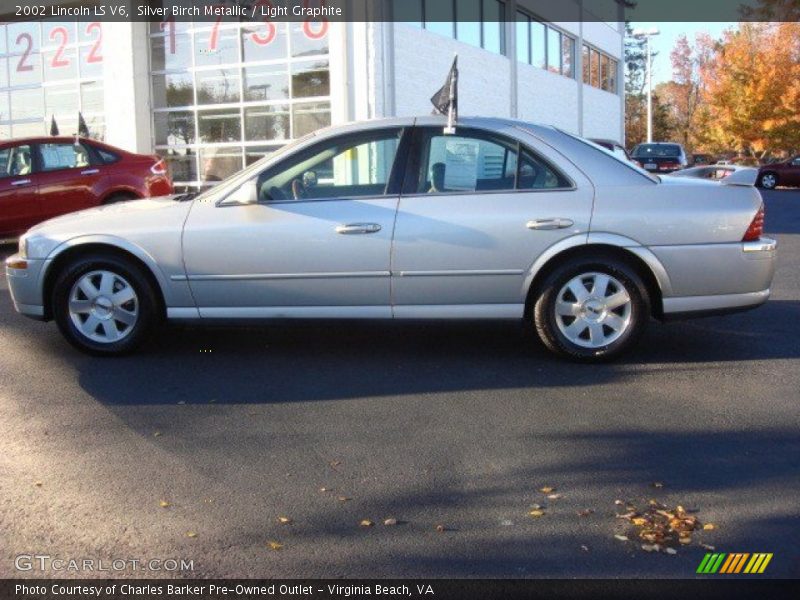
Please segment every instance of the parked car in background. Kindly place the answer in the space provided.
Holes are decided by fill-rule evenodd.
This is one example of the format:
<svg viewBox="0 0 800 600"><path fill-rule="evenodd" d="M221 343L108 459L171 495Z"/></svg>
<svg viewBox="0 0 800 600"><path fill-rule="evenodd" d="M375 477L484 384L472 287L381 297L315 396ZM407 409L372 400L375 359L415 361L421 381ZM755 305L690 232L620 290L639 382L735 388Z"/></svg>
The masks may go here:
<svg viewBox="0 0 800 600"><path fill-rule="evenodd" d="M0 142L0 240L17 237L32 226L53 217L83 209L125 200L170 194L173 189L165 162L157 156L134 154L91 139L53 136L49 137L18 139Z"/></svg>
<svg viewBox="0 0 800 600"><path fill-rule="evenodd" d="M761 167L759 173L758 185L765 189L773 189L778 186L800 186L800 154L792 159L767 165Z"/></svg>
<svg viewBox="0 0 800 600"><path fill-rule="evenodd" d="M640 163L644 169L650 172L665 173L669 173L688 167L688 162L686 152L680 144L674 143L654 142L656 143L645 143L637 145L633 150L631 154L632 158Z"/></svg>
<svg viewBox="0 0 800 600"><path fill-rule="evenodd" d="M549 350L586 362L614 357L635 344L653 316L657 319L750 309L767 301L775 266L776 242L763 237L764 202L754 186L757 171L733 175L719 184L687 178L656 177L583 139L553 127L500 118L464 118L451 134L444 131L447 120L439 116L366 121L325 129L290 144L199 195L145 200L89 210L55 219L31 229L19 240L19 253L6 259L7 280L16 310L35 319L54 319L69 342L86 352L109 356L131 351L165 319L179 320L320 318L401 319L519 319L535 330Z"/></svg>
<svg viewBox="0 0 800 600"><path fill-rule="evenodd" d="M677 177L690 177L702 179L706 179L719 181L742 169L749 168L736 165L708 165L692 167L674 172L670 175Z"/></svg>
<svg viewBox="0 0 800 600"><path fill-rule="evenodd" d="M591 139L589 140L605 148L621 158L641 167L640 163L632 158L628 152L620 143L607 139Z"/></svg>

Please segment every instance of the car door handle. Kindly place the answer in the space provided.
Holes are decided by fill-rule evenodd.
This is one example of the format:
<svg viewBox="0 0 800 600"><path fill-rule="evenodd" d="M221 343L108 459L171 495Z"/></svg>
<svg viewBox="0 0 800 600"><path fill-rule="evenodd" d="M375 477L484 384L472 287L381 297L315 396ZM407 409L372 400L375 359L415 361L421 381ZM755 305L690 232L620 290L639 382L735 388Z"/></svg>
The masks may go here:
<svg viewBox="0 0 800 600"><path fill-rule="evenodd" d="M20 180L13 181L12 180L11 185L16 186L21 186L26 185L31 183L31 179L22 179Z"/></svg>
<svg viewBox="0 0 800 600"><path fill-rule="evenodd" d="M81 175L88 175L95 174L99 173L99 169L94 168L96 169L87 169L80 172Z"/></svg>
<svg viewBox="0 0 800 600"><path fill-rule="evenodd" d="M381 229L381 225L374 223L355 223L353 224L340 225L336 227L336 232L343 235L362 234L369 234L379 232Z"/></svg>
<svg viewBox="0 0 800 600"><path fill-rule="evenodd" d="M563 229L571 227L575 224L571 219L558 218L549 219L531 220L526 225L528 229L535 230L552 230Z"/></svg>

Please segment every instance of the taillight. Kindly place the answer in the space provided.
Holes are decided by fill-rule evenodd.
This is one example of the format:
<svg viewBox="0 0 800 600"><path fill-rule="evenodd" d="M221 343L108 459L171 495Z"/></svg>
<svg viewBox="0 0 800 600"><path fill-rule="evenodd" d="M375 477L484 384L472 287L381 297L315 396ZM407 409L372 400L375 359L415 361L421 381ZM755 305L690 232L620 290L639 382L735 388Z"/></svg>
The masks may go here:
<svg viewBox="0 0 800 600"><path fill-rule="evenodd" d="M745 233L742 241L746 242L749 241L758 241L761 237L763 233L765 212L764 205L762 204Z"/></svg>
<svg viewBox="0 0 800 600"><path fill-rule="evenodd" d="M166 161L163 159L159 159L150 169L154 175L166 175L168 171Z"/></svg>

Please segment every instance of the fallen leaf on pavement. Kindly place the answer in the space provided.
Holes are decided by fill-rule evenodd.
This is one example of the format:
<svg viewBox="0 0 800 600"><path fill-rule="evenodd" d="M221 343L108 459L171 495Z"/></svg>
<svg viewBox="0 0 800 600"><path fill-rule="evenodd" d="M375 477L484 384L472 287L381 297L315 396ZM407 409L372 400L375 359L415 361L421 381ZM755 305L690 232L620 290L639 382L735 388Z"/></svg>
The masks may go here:
<svg viewBox="0 0 800 600"><path fill-rule="evenodd" d="M351 498L344 496L340 496L337 498L339 502L346 502L350 500L351 500Z"/></svg>
<svg viewBox="0 0 800 600"><path fill-rule="evenodd" d="M33 484L37 487L42 487L43 483L44 482L38 481L37 481Z"/></svg>
<svg viewBox="0 0 800 600"><path fill-rule="evenodd" d="M556 490L555 489L554 487L545 486L540 489L541 492L545 494L549 494Z"/></svg>
<svg viewBox="0 0 800 600"><path fill-rule="evenodd" d="M284 516L279 516L277 519L280 524L290 524L293 522L291 518Z"/></svg>
<svg viewBox="0 0 800 600"><path fill-rule="evenodd" d="M622 541L629 541L629 538L625 535L617 534L614 536L617 540Z"/></svg>
<svg viewBox="0 0 800 600"><path fill-rule="evenodd" d="M533 510L530 510L528 514L533 517L535 518L539 518L545 515L544 511L537 509Z"/></svg>
<svg viewBox="0 0 800 600"><path fill-rule="evenodd" d="M712 523L707 523L703 525L703 530L713 530L716 528L714 524Z"/></svg>
<svg viewBox="0 0 800 600"><path fill-rule="evenodd" d="M360 526L365 527L372 527L374 524L374 522L368 519L363 519L365 520L360 521Z"/></svg>
<svg viewBox="0 0 800 600"><path fill-rule="evenodd" d="M158 431L157 431L153 433L154 438L155 437L159 437L162 436L162 432Z"/></svg>
<svg viewBox="0 0 800 600"><path fill-rule="evenodd" d="M556 500L561 498L562 497L561 494L553 493L555 494L550 494L546 497L550 500Z"/></svg>
<svg viewBox="0 0 800 600"><path fill-rule="evenodd" d="M667 547L665 550L666 553L672 555L676 555L678 551L673 548Z"/></svg>
<svg viewBox="0 0 800 600"><path fill-rule="evenodd" d="M268 541L267 544L270 549L274 551L282 550L283 546L284 545L276 541Z"/></svg>
<svg viewBox="0 0 800 600"><path fill-rule="evenodd" d="M395 526L399 523L398 522L396 518L388 518L384 520L384 525L387 526Z"/></svg>
<svg viewBox="0 0 800 600"><path fill-rule="evenodd" d="M446 531L446 527L445 526L441 524L437 524L435 527L435 529L436 531L441 533Z"/></svg>
<svg viewBox="0 0 800 600"><path fill-rule="evenodd" d="M163 500L162 499L159 503L159 506L162 508L167 508L171 506L171 503L167 501Z"/></svg>
<svg viewBox="0 0 800 600"><path fill-rule="evenodd" d="M190 531L186 533L186 536L190 538L194 538L197 537L197 533L192 531Z"/></svg>
<svg viewBox="0 0 800 600"><path fill-rule="evenodd" d="M585 517L590 515L590 514L594 513L594 510L590 509L584 509L577 511L577 515L581 517Z"/></svg>

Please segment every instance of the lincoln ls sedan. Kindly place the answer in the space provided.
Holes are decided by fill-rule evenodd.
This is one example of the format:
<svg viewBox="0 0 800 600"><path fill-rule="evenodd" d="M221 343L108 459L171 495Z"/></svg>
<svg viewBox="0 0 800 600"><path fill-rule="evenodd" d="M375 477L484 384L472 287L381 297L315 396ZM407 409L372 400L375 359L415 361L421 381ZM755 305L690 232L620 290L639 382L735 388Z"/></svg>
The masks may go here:
<svg viewBox="0 0 800 600"><path fill-rule="evenodd" d="M776 242L763 236L764 206L755 185L757 170L741 170L721 182L654 176L596 145L553 127L497 118L461 118L454 133L445 131L443 117L425 117L371 121L327 129L302 138L197 196L172 196L107 206L60 217L31 228L19 241L19 252L5 262L15 310L34 319L55 320L65 337L81 351L110 356L133 350L165 320L187 321L307 318L406 319L518 319L530 324L547 348L571 359L593 361L613 358L632 346L650 321L736 311L757 307L768 299L775 266Z"/></svg>

